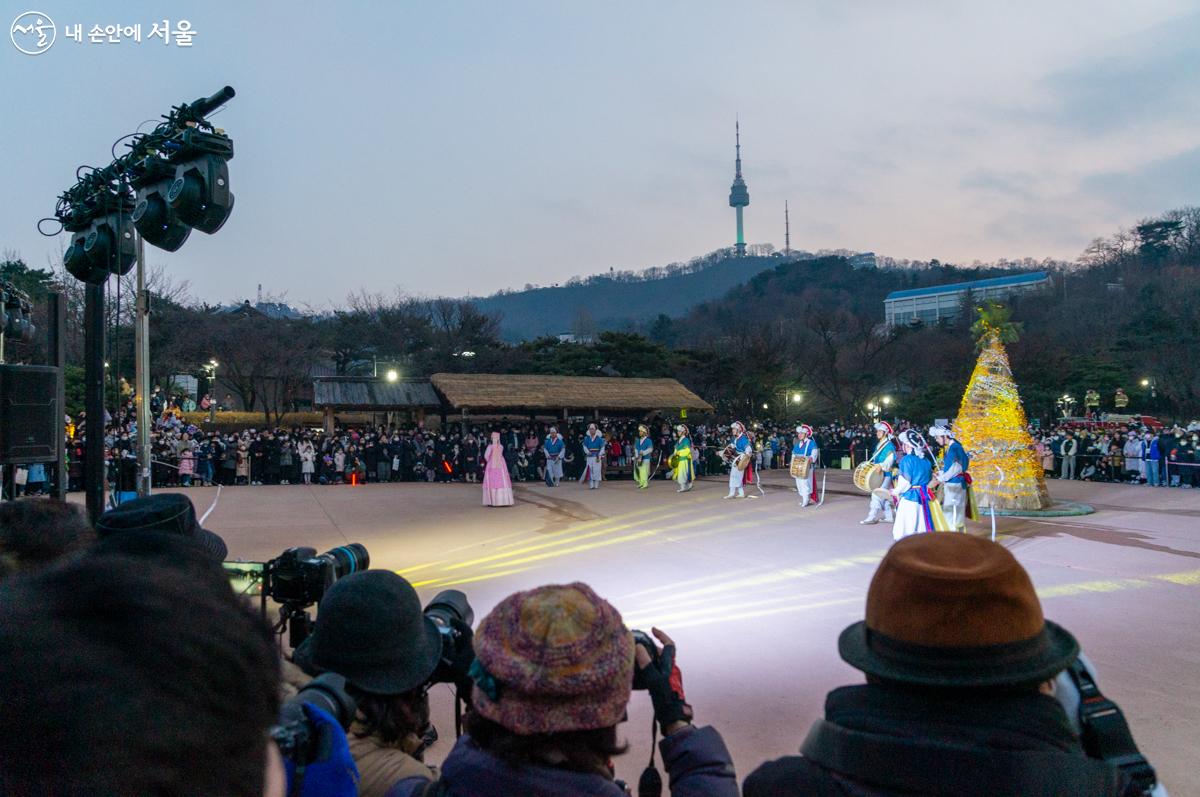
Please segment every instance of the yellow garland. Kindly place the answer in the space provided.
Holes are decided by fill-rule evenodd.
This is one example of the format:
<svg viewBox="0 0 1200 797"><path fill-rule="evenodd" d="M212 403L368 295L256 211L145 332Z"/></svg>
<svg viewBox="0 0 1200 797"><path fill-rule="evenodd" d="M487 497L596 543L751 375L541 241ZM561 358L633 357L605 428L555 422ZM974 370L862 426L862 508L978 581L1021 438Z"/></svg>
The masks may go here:
<svg viewBox="0 0 1200 797"><path fill-rule="evenodd" d="M971 456L970 471L980 509L995 505L996 509L1044 509L1051 505L1042 467L1027 428L1027 421L1004 347L995 329L989 325L987 338L965 392L954 427L956 436Z"/></svg>

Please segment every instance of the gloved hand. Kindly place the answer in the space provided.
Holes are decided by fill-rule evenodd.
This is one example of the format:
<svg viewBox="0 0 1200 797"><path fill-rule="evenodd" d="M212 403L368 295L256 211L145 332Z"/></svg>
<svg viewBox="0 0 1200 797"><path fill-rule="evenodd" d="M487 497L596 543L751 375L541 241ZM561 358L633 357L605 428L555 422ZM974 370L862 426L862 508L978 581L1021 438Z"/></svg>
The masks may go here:
<svg viewBox="0 0 1200 797"><path fill-rule="evenodd" d="M642 642L637 645L635 656L638 682L649 691L657 721L664 737L691 723L694 714L692 708L686 701L682 684L682 675L675 661L676 648L672 639L658 628L652 628L652 633L663 645L662 649L648 650Z"/></svg>
<svg viewBox="0 0 1200 797"><path fill-rule="evenodd" d="M287 778L287 794L291 797L352 797L357 794L359 774L349 750L347 737L335 718L312 704L303 704L303 711L316 735L315 760L301 768L293 761L285 757L284 761Z"/></svg>

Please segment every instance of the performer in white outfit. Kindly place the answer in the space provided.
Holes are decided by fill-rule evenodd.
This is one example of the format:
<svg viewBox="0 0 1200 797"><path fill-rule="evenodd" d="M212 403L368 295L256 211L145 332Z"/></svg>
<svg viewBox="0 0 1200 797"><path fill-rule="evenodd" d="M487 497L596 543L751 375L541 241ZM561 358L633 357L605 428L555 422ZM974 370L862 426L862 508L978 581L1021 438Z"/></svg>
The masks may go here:
<svg viewBox="0 0 1200 797"><path fill-rule="evenodd" d="M546 463L546 485L554 487L558 486L562 479L563 461L565 450L565 443L555 427L551 427L543 445Z"/></svg>
<svg viewBox="0 0 1200 797"><path fill-rule="evenodd" d="M731 434L733 441L729 447L733 449L729 461L730 466L729 479L729 492L725 499L745 498L744 486L745 470L740 470L737 466L737 460L743 456L753 457L755 453L744 424L739 421L734 421L731 425Z"/></svg>
<svg viewBox="0 0 1200 797"><path fill-rule="evenodd" d="M605 450L605 441L594 422L588 426L582 445L586 460L586 466L585 473L590 489L597 489L603 477L603 468L602 463Z"/></svg>
<svg viewBox="0 0 1200 797"><path fill-rule="evenodd" d="M815 476L816 464L819 458L819 451L815 442L812 438L813 431L810 425L802 424L796 427L797 437L792 449L793 462L797 457L806 458L810 461L808 473L804 478L794 477L799 497L799 506L804 507L808 506L815 492Z"/></svg>
<svg viewBox="0 0 1200 797"><path fill-rule="evenodd" d="M959 441L955 440L950 429L942 426L932 426L928 433L936 440L943 450L940 470L936 474L936 480L943 485L941 507L952 530L965 531L965 524L969 514L969 503L970 477L968 470L970 461L969 456Z"/></svg>
<svg viewBox="0 0 1200 797"><path fill-rule="evenodd" d="M888 422L881 421L874 424L877 440L877 444L870 461L881 466L884 476L882 489L890 489L892 485L892 470L896 461L896 446L893 440L893 428ZM885 522L893 522L893 503L872 494L869 500L869 509L867 517L859 523L865 525L879 523L881 515Z"/></svg>
<svg viewBox="0 0 1200 797"><path fill-rule="evenodd" d="M899 540L909 535L933 531L938 529L930 506L936 503L928 488L932 476L933 464L923 437L914 429L907 429L900 436L904 454L899 466L899 474L891 493L899 499L893 529L893 540Z"/></svg>

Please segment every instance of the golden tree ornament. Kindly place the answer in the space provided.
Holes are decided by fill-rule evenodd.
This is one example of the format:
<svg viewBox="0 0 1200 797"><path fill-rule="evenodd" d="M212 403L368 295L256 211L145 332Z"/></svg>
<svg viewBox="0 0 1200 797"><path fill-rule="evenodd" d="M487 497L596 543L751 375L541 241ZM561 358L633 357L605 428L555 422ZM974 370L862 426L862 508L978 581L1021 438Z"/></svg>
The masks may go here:
<svg viewBox="0 0 1200 797"><path fill-rule="evenodd" d="M971 457L970 470L976 499L981 510L994 506L998 510L1043 510L1051 505L1042 467L1027 427L1027 421L1003 343L1017 340L1017 326L1008 321L1008 310L999 304L979 308L980 318L972 328L978 337L979 357L964 394L954 428L957 437Z"/></svg>

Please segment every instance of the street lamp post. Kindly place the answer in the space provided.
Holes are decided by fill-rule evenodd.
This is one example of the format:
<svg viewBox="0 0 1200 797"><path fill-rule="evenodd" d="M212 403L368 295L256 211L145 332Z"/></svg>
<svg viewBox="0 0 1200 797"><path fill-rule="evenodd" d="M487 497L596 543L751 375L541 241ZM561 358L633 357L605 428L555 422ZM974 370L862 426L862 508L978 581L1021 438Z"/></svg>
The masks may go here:
<svg viewBox="0 0 1200 797"><path fill-rule="evenodd" d="M215 417L217 402L215 395L216 390L216 372L219 364L215 359L211 359L208 363L203 366L207 376L208 382L208 389L210 401L209 406L209 424L215 424Z"/></svg>

